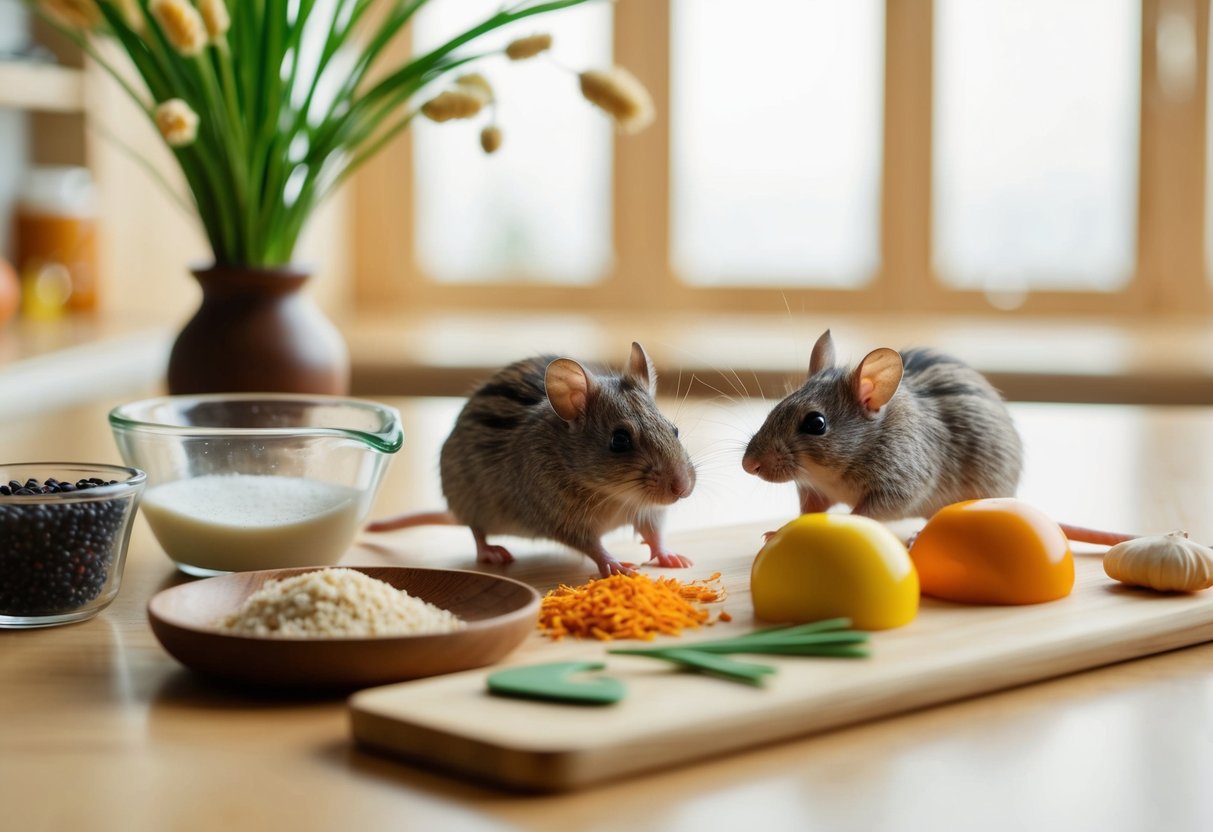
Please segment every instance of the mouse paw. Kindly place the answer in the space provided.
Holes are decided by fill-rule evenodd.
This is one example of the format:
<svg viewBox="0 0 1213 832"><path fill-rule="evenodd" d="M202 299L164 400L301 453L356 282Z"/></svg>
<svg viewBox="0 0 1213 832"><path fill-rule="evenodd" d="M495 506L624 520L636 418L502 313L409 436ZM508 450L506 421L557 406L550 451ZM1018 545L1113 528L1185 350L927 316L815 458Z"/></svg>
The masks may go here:
<svg viewBox="0 0 1213 832"><path fill-rule="evenodd" d="M492 545L486 544L478 549L477 554L477 562L495 565L506 565L514 562L515 558L505 547L498 545Z"/></svg>
<svg viewBox="0 0 1213 832"><path fill-rule="evenodd" d="M684 568L692 566L693 562L687 557L665 550L653 551L653 556L649 562L651 563L655 561L657 566L668 568Z"/></svg>
<svg viewBox="0 0 1213 832"><path fill-rule="evenodd" d="M612 558L599 563L599 569L600 577L606 578L615 575L621 575L632 576L637 574L632 563L621 562Z"/></svg>

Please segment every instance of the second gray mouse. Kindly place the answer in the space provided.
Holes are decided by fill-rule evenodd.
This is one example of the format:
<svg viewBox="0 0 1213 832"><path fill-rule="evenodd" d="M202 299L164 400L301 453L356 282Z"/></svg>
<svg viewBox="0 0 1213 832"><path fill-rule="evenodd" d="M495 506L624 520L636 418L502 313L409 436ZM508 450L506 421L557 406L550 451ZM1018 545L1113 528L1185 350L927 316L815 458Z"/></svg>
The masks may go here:
<svg viewBox="0 0 1213 832"><path fill-rule="evenodd" d="M697 476L675 426L659 412L654 400L658 375L642 345L634 343L622 373L589 369L569 358L540 356L509 364L471 394L442 448L440 460L442 487L450 512L404 515L371 523L367 531L384 531L436 522L469 525L476 543L478 562L505 564L515 559L504 547L488 543L487 536L502 534L555 540L592 557L602 576L633 571L605 550L600 537L628 523L636 529L659 566L684 567L692 562L666 548L660 531L666 507L691 494Z"/></svg>
<svg viewBox="0 0 1213 832"><path fill-rule="evenodd" d="M885 347L871 351L854 369L836 366L833 338L828 330L815 342L805 384L776 405L751 440L742 459L745 470L770 482L796 482L802 513L819 512L839 503L851 506L853 513L887 521L913 517L930 517L942 507L962 500L1015 496L1023 463L1022 440L1000 395L978 371L954 358L924 349L910 349L901 353Z"/></svg>

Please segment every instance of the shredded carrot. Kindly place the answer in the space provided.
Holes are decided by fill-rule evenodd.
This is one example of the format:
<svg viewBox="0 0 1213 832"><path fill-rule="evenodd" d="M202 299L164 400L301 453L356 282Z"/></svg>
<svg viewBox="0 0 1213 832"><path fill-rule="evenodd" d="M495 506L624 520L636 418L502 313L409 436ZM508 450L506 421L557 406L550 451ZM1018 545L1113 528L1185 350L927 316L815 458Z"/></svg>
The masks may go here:
<svg viewBox="0 0 1213 832"><path fill-rule="evenodd" d="M546 594L541 603L539 628L556 641L567 636L605 640L633 639L652 640L658 634L679 635L683 629L712 624L710 613L699 605L723 600L724 594L719 585L720 573L716 572L705 580L683 583L671 578L652 579L644 575L616 575L591 581L578 587L562 585ZM728 621L727 614L722 612L719 620Z"/></svg>

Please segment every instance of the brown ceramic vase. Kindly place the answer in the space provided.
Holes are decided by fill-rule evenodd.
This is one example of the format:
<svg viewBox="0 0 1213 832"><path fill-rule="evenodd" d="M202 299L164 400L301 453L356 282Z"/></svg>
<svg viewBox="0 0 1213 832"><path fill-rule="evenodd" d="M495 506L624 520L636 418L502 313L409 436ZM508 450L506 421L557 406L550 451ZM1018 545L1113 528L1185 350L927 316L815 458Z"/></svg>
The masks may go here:
<svg viewBox="0 0 1213 832"><path fill-rule="evenodd" d="M230 392L269 392L349 395L349 358L346 344L339 331L302 290L310 274L290 268L254 268L226 264L191 270L203 290L199 308L178 335L170 354L167 378L168 390L173 395Z"/></svg>

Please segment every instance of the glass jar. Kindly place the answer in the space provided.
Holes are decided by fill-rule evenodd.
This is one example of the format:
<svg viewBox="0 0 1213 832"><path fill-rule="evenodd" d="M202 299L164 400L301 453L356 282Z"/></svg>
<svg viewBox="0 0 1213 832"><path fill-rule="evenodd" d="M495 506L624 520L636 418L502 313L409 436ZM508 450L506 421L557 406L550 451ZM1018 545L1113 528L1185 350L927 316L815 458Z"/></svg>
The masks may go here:
<svg viewBox="0 0 1213 832"><path fill-rule="evenodd" d="M15 215L15 247L17 266L23 285L23 310L29 317L49 317L65 308L76 311L91 311L97 307L97 260L94 188L90 173L86 168L73 166L41 166L30 169L17 200Z"/></svg>

